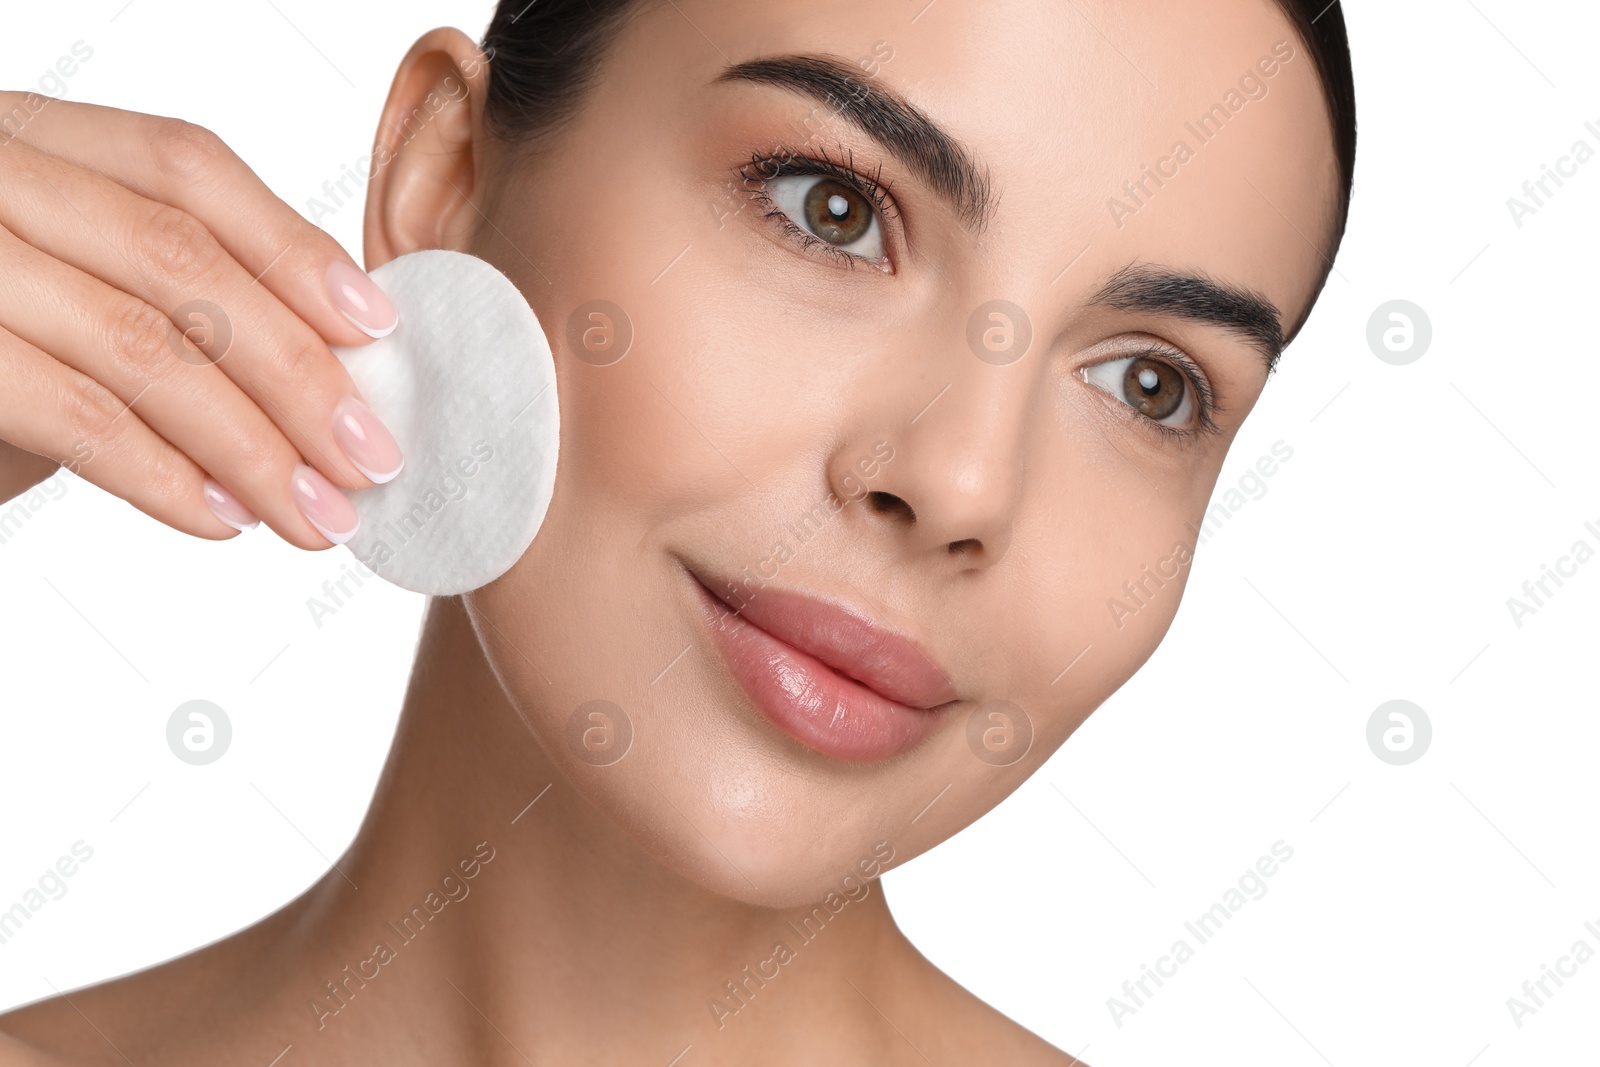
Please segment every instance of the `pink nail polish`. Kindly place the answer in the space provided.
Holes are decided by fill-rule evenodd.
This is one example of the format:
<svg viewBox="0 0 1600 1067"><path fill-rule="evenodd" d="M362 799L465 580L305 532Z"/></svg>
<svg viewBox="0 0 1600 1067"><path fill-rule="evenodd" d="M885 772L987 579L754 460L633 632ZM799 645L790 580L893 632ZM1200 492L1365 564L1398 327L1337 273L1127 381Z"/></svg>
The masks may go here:
<svg viewBox="0 0 1600 1067"><path fill-rule="evenodd" d="M404 458L397 443L389 432L365 404L356 397L346 396L336 407L334 414L334 436L353 465L375 483L385 483L397 476L404 465Z"/></svg>
<svg viewBox="0 0 1600 1067"><path fill-rule="evenodd" d="M398 314L392 303L367 274L342 261L332 261L326 273L327 288L334 305L356 326L373 338L381 338L392 332L398 324Z"/></svg>
<svg viewBox="0 0 1600 1067"><path fill-rule="evenodd" d="M218 483L208 477L203 480L203 495L209 507L217 518L237 530L243 531L257 527L261 521L247 507Z"/></svg>
<svg viewBox="0 0 1600 1067"><path fill-rule="evenodd" d="M300 464L295 467L291 480L291 491L302 513L315 528L333 544L343 544L353 536L359 525L359 518L347 497L318 472L306 465Z"/></svg>

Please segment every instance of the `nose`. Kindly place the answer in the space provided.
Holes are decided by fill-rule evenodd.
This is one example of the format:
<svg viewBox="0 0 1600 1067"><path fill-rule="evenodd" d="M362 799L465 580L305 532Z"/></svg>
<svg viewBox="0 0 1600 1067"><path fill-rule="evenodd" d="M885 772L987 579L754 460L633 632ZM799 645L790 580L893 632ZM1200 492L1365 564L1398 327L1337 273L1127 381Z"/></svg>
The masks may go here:
<svg viewBox="0 0 1600 1067"><path fill-rule="evenodd" d="M829 472L835 492L845 499L859 498L858 506L849 510L851 523L897 539L912 552L954 558L964 567L988 567L1002 559L1010 543L1021 499L1030 396L1036 394L1037 357L1002 367L958 352L943 377L925 376L921 395L902 384L893 391L900 407L914 401L898 419L891 415L875 422L880 432L851 440L834 453ZM878 470L875 477L865 478L856 454L880 441Z"/></svg>

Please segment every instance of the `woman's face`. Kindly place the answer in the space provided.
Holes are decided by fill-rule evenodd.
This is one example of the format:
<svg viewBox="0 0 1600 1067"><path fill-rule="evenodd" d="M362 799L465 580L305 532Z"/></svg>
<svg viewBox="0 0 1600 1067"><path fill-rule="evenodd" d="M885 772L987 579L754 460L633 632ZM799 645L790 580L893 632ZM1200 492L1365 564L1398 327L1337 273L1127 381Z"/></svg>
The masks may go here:
<svg viewBox="0 0 1600 1067"><path fill-rule="evenodd" d="M1266 382L1273 320L1285 332L1299 319L1322 273L1337 189L1332 137L1311 56L1270 0L1031 3L679 0L638 6L573 121L529 160L491 156L483 223L467 245L517 280L550 336L557 361L563 438L557 487L541 534L510 574L467 598L487 656L540 743L590 800L668 867L727 896L778 906L816 900L886 840L900 862L959 831L1017 787L1153 652L1177 609L1199 521L1230 443ZM937 711L900 707L753 629L744 617L856 649L859 674ZM843 606L913 641L925 660L897 666L874 635L792 614L794 593ZM777 64L719 80L730 65L797 54L832 57L845 75L831 105L802 88L828 83ZM590 700L619 706L633 735L622 758ZM717 625L702 583L747 608ZM855 171L862 189L800 165L808 157ZM869 89L916 110L883 112Z"/></svg>

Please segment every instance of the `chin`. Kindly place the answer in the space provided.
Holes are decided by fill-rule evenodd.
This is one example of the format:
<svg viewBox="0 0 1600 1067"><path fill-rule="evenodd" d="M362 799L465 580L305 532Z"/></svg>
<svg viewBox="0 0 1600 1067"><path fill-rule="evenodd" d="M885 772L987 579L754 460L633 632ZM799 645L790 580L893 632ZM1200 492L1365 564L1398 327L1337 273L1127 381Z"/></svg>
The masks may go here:
<svg viewBox="0 0 1600 1067"><path fill-rule="evenodd" d="M653 748L623 774L608 775L605 770L621 770L627 761L613 768L573 767L570 782L597 811L665 871L718 896L761 907L784 908L816 903L849 878L865 882L911 854L911 844L890 826L906 822L869 803L842 808L828 793L826 783L802 776L759 747L729 746L712 753Z"/></svg>

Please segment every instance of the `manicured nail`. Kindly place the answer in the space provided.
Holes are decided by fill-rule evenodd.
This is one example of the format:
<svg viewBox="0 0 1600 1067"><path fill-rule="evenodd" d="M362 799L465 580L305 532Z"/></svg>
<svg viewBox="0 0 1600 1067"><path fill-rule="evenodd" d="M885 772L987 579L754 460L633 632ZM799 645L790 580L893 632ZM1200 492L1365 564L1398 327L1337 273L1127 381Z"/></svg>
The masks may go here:
<svg viewBox="0 0 1600 1067"><path fill-rule="evenodd" d="M392 303L367 274L343 261L335 260L330 264L326 274L327 286L333 303L356 326L373 338L381 338L392 332L398 324L398 314Z"/></svg>
<svg viewBox="0 0 1600 1067"><path fill-rule="evenodd" d="M334 413L334 435L352 464L374 483L384 483L393 479L404 466L404 458L397 443L389 432L365 404L356 397L346 395L337 406Z"/></svg>
<svg viewBox="0 0 1600 1067"><path fill-rule="evenodd" d="M291 491L302 513L315 528L333 544L343 544L353 536L359 525L359 518L348 498L319 473L305 464L299 464L294 470L291 480Z"/></svg>
<svg viewBox="0 0 1600 1067"><path fill-rule="evenodd" d="M208 477L203 480L203 494L208 505L214 514L222 521L237 530L243 531L254 528L261 522L246 506L214 480Z"/></svg>

